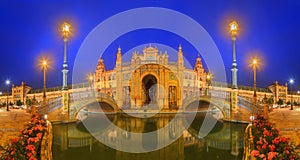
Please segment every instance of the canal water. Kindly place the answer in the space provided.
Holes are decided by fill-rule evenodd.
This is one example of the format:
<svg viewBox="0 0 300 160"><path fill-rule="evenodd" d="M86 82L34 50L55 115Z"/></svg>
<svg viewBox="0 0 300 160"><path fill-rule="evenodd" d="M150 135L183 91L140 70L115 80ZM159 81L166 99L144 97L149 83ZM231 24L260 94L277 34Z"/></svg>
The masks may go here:
<svg viewBox="0 0 300 160"><path fill-rule="evenodd" d="M123 114L110 115L98 114L94 114L88 115L86 119L75 123L61 124L53 124L53 160L97 160L101 159L106 160L182 160L180 159L191 160L201 159L204 160L212 160L216 159L225 160L242 160L244 139L243 138L246 124L230 123L220 120L219 119L207 136L199 136L199 130L200 130L205 118L215 118L209 113L198 113L195 117L188 114L183 114L184 119L192 119L191 125L183 131L181 135L177 136L171 131L176 129L176 127L180 127L180 119L177 123L179 125L174 125L169 129L170 133L166 134L168 139L174 138L172 143L162 148L143 153L134 153L124 152L113 148L118 148L118 145L128 145L128 148L135 143L127 143L134 141L132 134L135 133L147 133L155 131L167 125L176 116L173 114L159 114L152 117L135 117L131 115ZM103 133L103 127L110 127L103 123L104 119L107 119L111 122L125 131L121 133L111 130L107 133ZM99 141L94 132L99 132L99 134L107 136L107 141L103 144L104 141ZM154 145L149 147L155 148L160 141L165 141L161 138L166 138L166 136L155 135L154 139L157 139L158 143L153 143ZM102 125L101 129L96 127L92 129L86 127L87 123L95 126ZM124 137L124 142L117 142L118 137L122 137ZM140 138L141 141L147 141L147 139ZM108 146L106 142L110 143Z"/></svg>

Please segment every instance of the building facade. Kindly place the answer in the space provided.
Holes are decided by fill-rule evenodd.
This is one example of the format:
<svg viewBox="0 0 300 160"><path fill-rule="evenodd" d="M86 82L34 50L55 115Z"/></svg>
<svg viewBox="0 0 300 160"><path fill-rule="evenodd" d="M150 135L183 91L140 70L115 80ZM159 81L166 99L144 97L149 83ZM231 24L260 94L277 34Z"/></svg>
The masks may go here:
<svg viewBox="0 0 300 160"><path fill-rule="evenodd" d="M205 93L208 91L220 91L228 96L232 89L227 83L217 82L211 83L211 79L207 79L209 74L204 70L200 54L196 59L193 68L186 67L184 63L184 54L181 46L178 47L175 60L171 61L167 52L158 51L159 49L150 45L142 50L140 53L136 50L128 61L123 60L121 48L118 48L116 55L115 67L111 70L106 70L104 61L101 57L98 61L94 75L92 85L96 93L103 93L109 95L117 102L117 106L123 109L167 109L165 110L179 109L183 99L191 95L196 92ZM11 95L4 95L0 96L0 104L4 104L7 101L15 104L19 100L26 105L26 99L35 100L39 105L43 99L43 94L42 90L33 90L23 82L20 86L16 86L12 85ZM276 104L280 98L285 103L292 101L300 103L300 94L294 94L292 97L288 92L288 88L287 84L281 86L276 80L275 83L263 89L257 88L257 100L261 103L264 98L273 98ZM78 93L90 91L91 87L91 83L84 83L80 84L73 84L68 91L70 95L70 102L73 102L75 98L80 99L80 96L88 96L81 94L74 94ZM46 94L47 102L52 102L62 96L61 86L53 88L48 88ZM253 98L253 87L239 86L237 94L241 97L245 98L251 101ZM220 92L211 92L213 97Z"/></svg>
<svg viewBox="0 0 300 160"><path fill-rule="evenodd" d="M31 87L30 87L26 84L24 83L26 82L22 82L20 86L15 86L13 83L12 86L11 91L11 95L7 96L4 96L0 97L0 102L1 104L6 103L6 99L7 100L9 104L10 103L16 104L18 100L24 104L26 103L26 98L28 94L31 89Z"/></svg>
<svg viewBox="0 0 300 160"><path fill-rule="evenodd" d="M268 86L268 90L269 88L273 94L274 99L274 103L278 102L280 98L284 103L285 103L289 101L288 98L288 88L287 83L284 85L282 85L278 84L278 81L274 81L276 82L272 84L273 85Z"/></svg>
<svg viewBox="0 0 300 160"><path fill-rule="evenodd" d="M117 52L116 65L113 70L106 70L104 62L102 58L99 59L95 73L94 86L97 91L108 94L114 97L117 102L118 106L123 106L120 108L133 109L158 107L161 109L179 109L182 99L196 91L201 91L205 89L206 85L206 78L207 74L204 70L200 56L200 54L196 60L194 69L189 69L184 65L184 61L182 47L179 46L177 54L177 61L173 62L169 60L169 56L167 52L163 53L156 48L150 45L149 47L143 49L142 53L134 52L129 62L123 62L122 57L121 48L119 47Z"/></svg>
<svg viewBox="0 0 300 160"><path fill-rule="evenodd" d="M26 102L26 97L27 93L31 90L31 86L30 88L27 84L24 83L26 82L22 82L20 86L14 86L14 83L12 86L12 103L14 103L14 105L17 101L21 101L24 105Z"/></svg>

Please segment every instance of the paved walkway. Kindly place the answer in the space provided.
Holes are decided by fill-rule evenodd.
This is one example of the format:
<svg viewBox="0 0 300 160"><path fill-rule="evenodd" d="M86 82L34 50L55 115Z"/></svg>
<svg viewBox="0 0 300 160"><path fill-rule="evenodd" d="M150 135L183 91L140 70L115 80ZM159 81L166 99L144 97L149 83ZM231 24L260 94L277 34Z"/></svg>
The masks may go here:
<svg viewBox="0 0 300 160"><path fill-rule="evenodd" d="M19 135L20 134L20 130L24 129L24 127L25 123L30 121L30 119L31 115L24 110L16 109L12 109L8 112L4 109L6 108L0 108L0 145L2 145L2 146L8 143L10 139L11 139Z"/></svg>
<svg viewBox="0 0 300 160"><path fill-rule="evenodd" d="M287 108L281 108L279 109L275 109L271 112L269 114L269 118L270 122L274 123L276 127L276 128L280 130L280 134L291 139L289 140L297 146L300 145L300 108L294 109L295 110L290 110Z"/></svg>

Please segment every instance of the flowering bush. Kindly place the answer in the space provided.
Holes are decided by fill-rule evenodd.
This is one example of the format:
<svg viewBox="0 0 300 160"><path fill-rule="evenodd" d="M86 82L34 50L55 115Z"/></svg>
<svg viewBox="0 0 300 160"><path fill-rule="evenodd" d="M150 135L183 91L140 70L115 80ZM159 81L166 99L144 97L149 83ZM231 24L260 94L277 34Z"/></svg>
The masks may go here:
<svg viewBox="0 0 300 160"><path fill-rule="evenodd" d="M46 130L46 121L37 114L33 115L30 122L26 125L26 129L20 131L21 133L19 136L11 140L11 142L7 145L3 147L1 147L1 154L0 159L3 160L36 160L40 159L40 152L41 140L43 135Z"/></svg>
<svg viewBox="0 0 300 160"><path fill-rule="evenodd" d="M286 138L279 135L279 130L277 129L260 114L255 116L256 117L254 121L253 122L252 132L254 140L254 148L251 153L252 156L257 160L299 160L300 158L299 153L297 153L294 147L295 146L290 145L289 141L290 140Z"/></svg>

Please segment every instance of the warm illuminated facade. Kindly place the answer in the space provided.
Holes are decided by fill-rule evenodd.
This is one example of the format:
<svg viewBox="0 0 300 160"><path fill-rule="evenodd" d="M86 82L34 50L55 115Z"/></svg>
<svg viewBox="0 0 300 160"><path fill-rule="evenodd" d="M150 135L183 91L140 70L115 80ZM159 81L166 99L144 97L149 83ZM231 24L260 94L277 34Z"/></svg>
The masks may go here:
<svg viewBox="0 0 300 160"><path fill-rule="evenodd" d="M228 87L226 83L218 85L216 82L210 86L208 73L204 70L201 59L199 54L196 60L193 69L185 66L189 66L184 63L184 54L180 45L176 54L173 58L166 52L160 52L157 48L150 45L149 47L143 49L141 53L137 52L132 53L131 59L127 61L122 59L121 48L118 48L115 68L111 70L106 70L103 58L99 58L94 77L94 81L93 85L96 93L104 93L110 96L117 102L117 106L123 109L162 109L169 110L181 108L182 101L186 97L198 91L203 94L210 90L221 91L228 93L232 92L232 88ZM0 96L0 104L3 104L7 101L15 104L19 100L26 105L26 99L35 100L40 104L43 99L43 95L42 90L33 90L23 82L20 86L16 86L12 85L12 94L8 96L4 95ZM257 89L257 100L261 103L264 97L270 98L273 97L275 104L280 98L285 103L289 102L293 96L293 101L300 103L300 94L291 96L288 92L288 88L287 84L280 86L277 81L266 89ZM48 88L46 93L47 101L50 102L62 96L61 86L54 88ZM73 87L68 90L70 94L70 101L73 101L74 92L83 92L90 88L90 84L84 83L82 84L73 84ZM238 96L251 100L253 97L253 87L247 87L239 86L238 91ZM175 59L175 61L170 61L170 59Z"/></svg>
<svg viewBox="0 0 300 160"><path fill-rule="evenodd" d="M196 91L204 91L206 86L206 76L207 74L204 70L200 56L196 59L196 63L193 69L188 69L184 64L184 60L182 48L180 45L177 53L177 62L173 62L169 61L169 56L167 52L163 53L156 48L151 46L143 49L142 53L135 52L132 54L131 61L127 62L122 62L122 57L121 48L118 49L115 68L112 70L105 70L105 65L102 58L99 59L95 74L95 81L94 86L98 92L106 93L112 96L116 100L118 105L122 108L133 109L157 107L164 109L175 109L179 108L183 98Z"/></svg>
<svg viewBox="0 0 300 160"><path fill-rule="evenodd" d="M271 93L272 91L274 97L274 101L275 103L279 101L280 98L285 104L288 100L288 88L287 83L284 85L279 85L277 80L276 82L275 80L275 83L267 87L271 90Z"/></svg>

